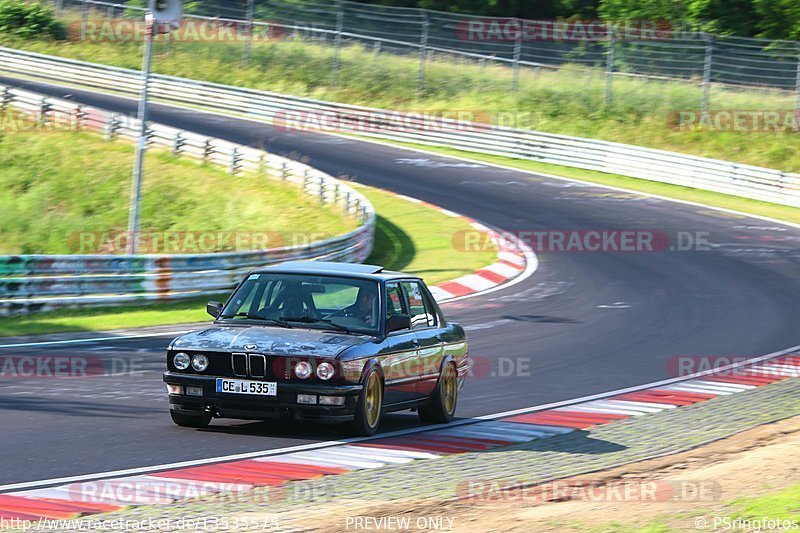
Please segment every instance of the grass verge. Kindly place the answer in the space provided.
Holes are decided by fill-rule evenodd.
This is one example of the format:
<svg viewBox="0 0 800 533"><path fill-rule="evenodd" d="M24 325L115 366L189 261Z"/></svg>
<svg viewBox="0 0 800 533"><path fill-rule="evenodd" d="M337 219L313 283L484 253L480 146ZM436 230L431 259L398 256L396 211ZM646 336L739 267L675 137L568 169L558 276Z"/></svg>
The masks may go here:
<svg viewBox="0 0 800 533"><path fill-rule="evenodd" d="M0 134L0 255L35 254L124 253L134 149L129 143L105 141L97 134L86 132L32 130ZM320 206L318 201L299 189L262 176L244 174L233 178L221 168L174 156L163 150L151 150L147 156L141 213L142 253L199 253L259 248L289 244L298 234L298 228L316 240L348 232L356 228L356 222L333 208Z"/></svg>
<svg viewBox="0 0 800 533"><path fill-rule="evenodd" d="M477 252L457 251L453 244L453 237L460 231L472 229L465 221L449 216L430 208L370 187L355 185L357 189L369 199L378 213L375 247L368 261L393 269L422 276L430 286L465 275L493 263L496 256L496 249Z"/></svg>
<svg viewBox="0 0 800 533"><path fill-rule="evenodd" d="M495 256L495 252L467 253L454 251L451 238L455 232L470 228L463 220L447 216L437 211L374 188L353 184L371 201L378 213L374 251L367 262L381 264L388 268L421 275L431 285L460 276L492 263ZM102 331L126 328L199 322L211 320L205 313L205 301L227 299L227 293L177 302L154 303L79 310L64 310L14 317L0 318L0 337L33 335L82 331Z"/></svg>

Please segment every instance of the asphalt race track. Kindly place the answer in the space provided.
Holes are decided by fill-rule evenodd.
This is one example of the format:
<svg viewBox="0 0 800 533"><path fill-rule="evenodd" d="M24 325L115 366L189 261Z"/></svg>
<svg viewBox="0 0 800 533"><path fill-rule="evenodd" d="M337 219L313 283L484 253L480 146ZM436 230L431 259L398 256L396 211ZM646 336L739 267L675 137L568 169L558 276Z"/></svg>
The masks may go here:
<svg viewBox="0 0 800 533"><path fill-rule="evenodd" d="M535 276L511 288L446 305L446 314L469 329L472 355L486 359L488 365L469 381L459 400L459 416L473 417L641 384L675 375L671 365L679 355L753 357L800 344L797 322L800 309L800 230L761 220L576 183L475 164L348 139L317 134L278 132L268 125L155 104L150 118L154 121L299 158L329 173L425 200L508 231L559 230L654 230L667 233L675 244L679 232L701 233L713 245L710 250L610 253L538 252L540 264ZM215 421L207 431L178 428L171 423L161 373L165 366L163 351L172 335L77 344L0 348L0 356L85 355L104 365L117 364L122 375L56 379L0 378L0 440L3 444L0 485L159 464L330 440L341 436L341 428L225 420ZM0 77L0 82L128 114L135 113L135 101ZM386 416L383 431L417 425L413 413ZM136 373L125 372L124 361L132 362ZM220 194L236 194L234 177L230 187Z"/></svg>

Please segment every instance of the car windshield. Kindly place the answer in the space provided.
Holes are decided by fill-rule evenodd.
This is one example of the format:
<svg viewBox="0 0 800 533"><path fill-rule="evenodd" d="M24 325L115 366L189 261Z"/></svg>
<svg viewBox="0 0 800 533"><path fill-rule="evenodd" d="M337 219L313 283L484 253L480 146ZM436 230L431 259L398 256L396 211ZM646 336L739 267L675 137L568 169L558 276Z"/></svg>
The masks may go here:
<svg viewBox="0 0 800 533"><path fill-rule="evenodd" d="M379 285L376 281L333 276L273 273L261 273L250 275L234 294L219 317L224 320L254 320L285 327L302 327L326 329L348 332L375 334L379 328Z"/></svg>

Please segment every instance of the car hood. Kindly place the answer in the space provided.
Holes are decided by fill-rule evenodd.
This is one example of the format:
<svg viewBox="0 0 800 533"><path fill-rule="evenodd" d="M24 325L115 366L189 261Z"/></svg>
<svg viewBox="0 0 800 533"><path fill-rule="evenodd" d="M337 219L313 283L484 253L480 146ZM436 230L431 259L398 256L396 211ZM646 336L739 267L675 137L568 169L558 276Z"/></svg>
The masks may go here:
<svg viewBox="0 0 800 533"><path fill-rule="evenodd" d="M254 352L273 355L334 357L346 348L355 345L369 342L372 338L368 336L344 334L328 330L311 329L296 327L291 329L278 327L240 325L233 326L218 325L185 334L175 339L172 344L173 350L190 350L228 352Z"/></svg>

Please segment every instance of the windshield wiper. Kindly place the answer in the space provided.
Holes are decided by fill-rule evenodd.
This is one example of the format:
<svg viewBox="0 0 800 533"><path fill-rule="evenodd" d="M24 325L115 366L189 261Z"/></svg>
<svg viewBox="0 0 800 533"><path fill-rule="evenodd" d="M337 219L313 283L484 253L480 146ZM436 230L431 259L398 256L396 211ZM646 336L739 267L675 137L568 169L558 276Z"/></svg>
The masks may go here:
<svg viewBox="0 0 800 533"><path fill-rule="evenodd" d="M351 333L350 329L342 325L333 322L329 319L315 319L308 316L303 316L301 317L281 317L281 320L286 321L306 323L308 324L315 323L323 323L328 326L332 327L334 329L348 333Z"/></svg>
<svg viewBox="0 0 800 533"><path fill-rule="evenodd" d="M218 318L223 319L246 318L248 319L267 322L283 327L288 328L292 328L292 326L282 319L281 320L270 318L260 316L244 312L233 315L222 315Z"/></svg>

